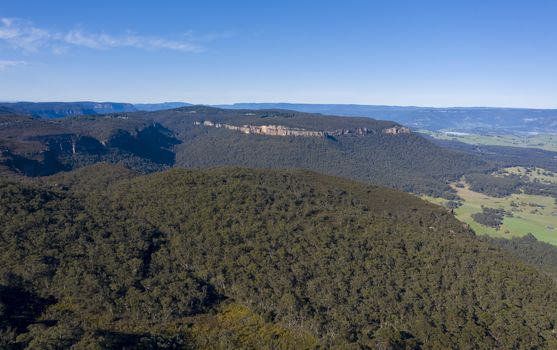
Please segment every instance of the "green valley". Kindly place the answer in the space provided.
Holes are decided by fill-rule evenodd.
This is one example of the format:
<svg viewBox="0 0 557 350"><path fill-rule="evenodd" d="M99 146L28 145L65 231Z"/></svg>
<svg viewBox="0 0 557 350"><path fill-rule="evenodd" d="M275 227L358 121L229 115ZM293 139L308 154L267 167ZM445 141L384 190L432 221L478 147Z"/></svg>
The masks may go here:
<svg viewBox="0 0 557 350"><path fill-rule="evenodd" d="M494 196L472 190L465 179L452 184L452 185L459 200L453 201L425 196L423 198L431 202L442 205L453 210L458 219L468 224L478 234L485 234L495 237L510 238L515 236L520 237L531 234L541 241L557 245L557 206L556 199L552 196L521 193L513 193L503 196ZM494 176L504 176L513 175L527 177L528 181L555 184L557 176L549 171L537 168L511 167L503 169L495 173ZM503 209L504 213L500 227L490 227L477 222L474 218L475 214L481 213L483 208Z"/></svg>
<svg viewBox="0 0 557 350"><path fill-rule="evenodd" d="M441 140L446 140L459 141L464 143L476 145L507 146L514 147L533 148L556 152L557 152L557 134L551 133L553 134L536 133L530 134L523 133L509 134L485 134L487 133L478 134L471 132L450 132L423 130L418 130L418 132Z"/></svg>

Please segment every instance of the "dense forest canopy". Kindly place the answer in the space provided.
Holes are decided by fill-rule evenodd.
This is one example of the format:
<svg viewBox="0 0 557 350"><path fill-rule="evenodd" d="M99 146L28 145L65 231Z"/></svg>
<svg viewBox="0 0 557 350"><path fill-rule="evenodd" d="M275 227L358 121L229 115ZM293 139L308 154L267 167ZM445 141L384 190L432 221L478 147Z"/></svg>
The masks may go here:
<svg viewBox="0 0 557 350"><path fill-rule="evenodd" d="M546 243L537 240L535 236L531 234L528 234L523 237L514 237L510 239L500 238L494 238L487 236L482 236L481 239L486 241L493 245L508 251L520 259L536 266L542 271L549 274L555 279L557 279L557 247L553 245Z"/></svg>
<svg viewBox="0 0 557 350"><path fill-rule="evenodd" d="M38 181L0 179L0 339L4 347L34 349L75 347L104 348L312 348L319 346L338 348L431 349L555 348L557 293L552 277L481 240L443 209L401 192L302 171L218 169L207 171L173 170L141 177L126 169L102 164Z"/></svg>

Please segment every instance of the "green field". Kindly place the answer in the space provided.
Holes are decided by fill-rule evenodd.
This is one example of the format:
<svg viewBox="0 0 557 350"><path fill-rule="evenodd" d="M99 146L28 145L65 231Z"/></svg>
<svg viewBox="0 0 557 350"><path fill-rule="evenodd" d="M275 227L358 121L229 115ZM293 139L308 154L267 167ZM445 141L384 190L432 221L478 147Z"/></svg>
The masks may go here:
<svg viewBox="0 0 557 350"><path fill-rule="evenodd" d="M549 184L557 184L557 175L550 171L546 170L542 168L532 167L523 167L518 166L514 167L510 167L502 169L492 174L496 176L514 175L518 175L523 177L527 177L529 181L538 181L542 183Z"/></svg>
<svg viewBox="0 0 557 350"><path fill-rule="evenodd" d="M486 234L491 236L509 238L516 236L523 236L531 232L537 239L557 246L557 206L554 198L536 195L516 194L502 198L491 197L477 192L471 191L466 184L463 188L453 186L461 200L461 206L454 210L456 217L460 220L466 223L478 234ZM479 224L472 217L473 214L482 212L482 206L492 208L501 208L512 213L512 217L505 216L501 227L497 229ZM427 197L422 197L431 202L441 205L446 205L448 201L440 198Z"/></svg>
<svg viewBox="0 0 557 350"><path fill-rule="evenodd" d="M553 134L518 135L507 134L505 135L485 135L462 133L440 132L425 130L418 130L418 132L431 136L438 139L459 141L470 144L479 145L486 145L507 146L518 147L535 148L557 152L557 135Z"/></svg>

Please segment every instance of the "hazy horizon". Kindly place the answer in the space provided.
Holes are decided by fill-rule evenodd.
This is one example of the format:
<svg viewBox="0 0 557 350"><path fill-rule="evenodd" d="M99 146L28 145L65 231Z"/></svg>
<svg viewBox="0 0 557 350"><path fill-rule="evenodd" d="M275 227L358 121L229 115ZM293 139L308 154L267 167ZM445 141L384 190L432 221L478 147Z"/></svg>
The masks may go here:
<svg viewBox="0 0 557 350"><path fill-rule="evenodd" d="M0 103L23 103L27 102L34 103L76 103L85 102L108 103L124 103L136 105L143 104L185 103L200 106L208 106L215 107L232 105L253 104L267 104L312 105L330 105L363 106L417 108L453 109L463 108L478 109L484 108L489 109L512 109L553 110L557 109L557 107L550 107L546 108L542 107L523 106L475 105L441 105L437 106L429 105L414 105L367 103L353 103L331 102L313 102L295 101L291 102L287 101L240 101L224 103L198 103L194 101L189 101L185 100L179 101L172 100L152 101L117 100L110 99L104 100L92 100L88 99L74 100L14 100L0 99Z"/></svg>

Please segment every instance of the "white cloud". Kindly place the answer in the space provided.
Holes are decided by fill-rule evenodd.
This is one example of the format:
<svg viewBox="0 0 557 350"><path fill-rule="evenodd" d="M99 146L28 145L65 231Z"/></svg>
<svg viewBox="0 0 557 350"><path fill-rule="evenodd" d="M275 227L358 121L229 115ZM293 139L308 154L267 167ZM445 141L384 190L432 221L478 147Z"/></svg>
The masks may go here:
<svg viewBox="0 0 557 350"><path fill-rule="evenodd" d="M71 30L63 36L63 41L68 44L96 49L107 49L121 47L127 47L150 50L159 49L165 49L186 52L200 52L202 49L197 45L191 42L171 40L157 37L147 37L129 34L121 36L113 36L106 34L97 34L87 33L81 30Z"/></svg>
<svg viewBox="0 0 557 350"><path fill-rule="evenodd" d="M48 32L42 29L32 26L29 22L7 18L0 18L0 39L6 42L12 46L19 49L30 52L35 52L47 42L50 40L52 35Z"/></svg>
<svg viewBox="0 0 557 350"><path fill-rule="evenodd" d="M18 66L26 65L26 62L24 61L5 60L0 60L0 71L13 67Z"/></svg>
<svg viewBox="0 0 557 350"><path fill-rule="evenodd" d="M186 40L174 40L166 38L153 36L144 36L132 34L114 35L103 33L90 33L80 29L75 29L65 32L57 32L48 30L34 26L31 22L23 20L10 18L0 18L0 40L15 48L31 54L40 50L46 49L56 53L64 52L67 46L83 47L101 50L105 50L124 47L148 50L152 50L161 49L194 53L204 50L196 43L204 40L199 40L190 35L186 36Z"/></svg>

